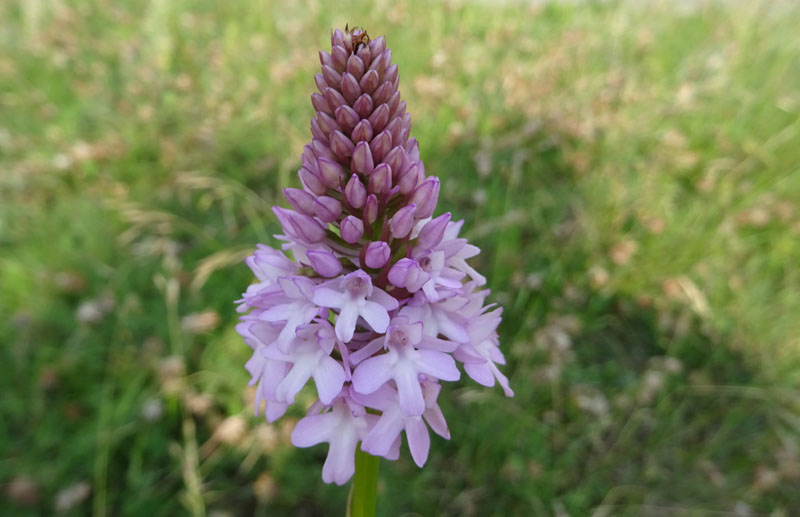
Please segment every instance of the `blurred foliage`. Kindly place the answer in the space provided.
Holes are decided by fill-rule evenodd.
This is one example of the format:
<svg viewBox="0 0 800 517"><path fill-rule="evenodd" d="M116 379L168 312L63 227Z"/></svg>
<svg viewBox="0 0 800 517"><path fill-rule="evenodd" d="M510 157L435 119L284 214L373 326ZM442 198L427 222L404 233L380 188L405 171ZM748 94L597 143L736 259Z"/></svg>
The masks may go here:
<svg viewBox="0 0 800 517"><path fill-rule="evenodd" d="M276 222L269 210L284 186L296 186L300 152L307 140L317 49L327 48L329 29L351 23L388 37L428 172L444 179L439 207L465 219L467 235L484 250L474 264L489 277L494 299L506 308L500 333L516 398L463 381L446 388L442 398L453 439L434 439L429 463L419 471L405 452L398 462L383 462L378 511L383 515L792 515L800 513L800 271L800 60L800 11L792 1L735 2L425 2L418 0L327 2L152 0L148 2L20 0L0 3L0 412L0 515L327 515L343 513L348 488L323 485L319 473L326 446L297 450L287 441L302 406L274 426L252 416L244 363L250 352L235 333L234 301L252 279L241 259L259 242L275 244Z"/></svg>

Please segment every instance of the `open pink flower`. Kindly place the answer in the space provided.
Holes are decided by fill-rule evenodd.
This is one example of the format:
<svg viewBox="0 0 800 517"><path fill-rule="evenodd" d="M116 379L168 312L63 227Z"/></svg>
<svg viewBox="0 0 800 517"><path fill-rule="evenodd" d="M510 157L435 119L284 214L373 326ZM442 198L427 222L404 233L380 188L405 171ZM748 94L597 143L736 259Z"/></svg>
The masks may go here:
<svg viewBox="0 0 800 517"><path fill-rule="evenodd" d="M333 482L339 485L346 483L353 475L355 468L354 455L358 443L366 434L369 427L368 418L373 419L374 415L354 415L348 404L340 398L326 412L318 413L320 406L312 406L309 414L298 422L293 431L291 437L292 444L298 447L308 447L325 442L329 443L329 451L322 472L322 479L327 483Z"/></svg>
<svg viewBox="0 0 800 517"><path fill-rule="evenodd" d="M407 318L401 317L396 320L392 326L387 329L386 342L388 349L386 353L374 356L360 363L353 373L352 380L354 391L363 394L368 394L376 391L389 380L393 380L397 387L400 408L409 416L419 416L425 411L425 405L419 376L423 374L432 378L450 381L458 380L460 375L452 356L438 350L417 347L423 342L422 322L409 324Z"/></svg>
<svg viewBox="0 0 800 517"><path fill-rule="evenodd" d="M360 269L341 278L336 289L327 286L320 286L314 289L313 301L320 306L339 310L335 328L337 338L346 343L352 339L359 317L363 318L375 332L385 332L389 323L389 316L388 311L396 309L398 305L397 300L389 295L383 290L373 286L369 275Z"/></svg>

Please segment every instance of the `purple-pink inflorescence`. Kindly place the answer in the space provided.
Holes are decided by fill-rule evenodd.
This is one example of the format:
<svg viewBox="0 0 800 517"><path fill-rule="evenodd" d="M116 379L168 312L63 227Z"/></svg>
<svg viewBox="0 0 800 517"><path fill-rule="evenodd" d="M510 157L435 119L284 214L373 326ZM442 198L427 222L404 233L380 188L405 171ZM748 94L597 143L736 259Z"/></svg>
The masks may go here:
<svg viewBox="0 0 800 517"><path fill-rule="evenodd" d="M304 147L299 175L303 188L283 191L291 209L273 208L283 230L283 252L261 245L246 261L258 279L240 299L241 322L236 328L254 352L246 366L256 387L256 413L264 400L267 420L279 419L311 377L319 397L292 432L292 443L301 448L328 441L330 449L321 474L325 482L346 483L354 473L354 455L359 441L363 452L397 460L404 430L413 460L421 467L427 459L430 443L428 428L449 440L449 430L437 402L442 382L459 380L458 361L471 378L487 387L498 383L508 397L514 394L496 364L504 364L496 330L503 309L484 304L490 290L481 288L487 280L465 262L480 250L458 236L463 221L453 222L449 213L433 218L440 187L439 178L426 176L416 140L410 137L410 117L398 90L398 69L382 36L371 41L365 31L333 31L331 53L320 51L322 70L315 78L319 92L310 97L317 114L311 122L312 142Z"/></svg>

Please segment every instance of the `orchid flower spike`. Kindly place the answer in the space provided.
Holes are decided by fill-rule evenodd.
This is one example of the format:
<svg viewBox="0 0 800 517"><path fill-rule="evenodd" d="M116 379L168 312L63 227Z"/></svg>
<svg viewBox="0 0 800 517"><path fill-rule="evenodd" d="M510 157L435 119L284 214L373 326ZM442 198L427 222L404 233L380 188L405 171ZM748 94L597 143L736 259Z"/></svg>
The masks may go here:
<svg viewBox="0 0 800 517"><path fill-rule="evenodd" d="M273 208L282 228L282 251L262 245L245 261L257 278L238 302L242 320L237 329L254 353L246 366L256 387L256 414L264 400L269 421L280 418L304 386L313 379L317 400L292 432L292 444L303 448L327 441L330 449L321 474L326 483L345 484L354 474L354 458L359 442L364 453L397 460L403 432L415 462L422 467L428 456L431 429L446 440L451 436L437 401L444 381L457 381L463 372L481 385L499 385L507 396L514 396L508 380L497 366L505 363L496 330L501 320L501 309L484 303L490 291L480 288L487 280L465 262L481 250L458 237L463 221L452 222L450 212L435 216L440 184L438 177L426 176L416 139L410 137L411 118L398 89L398 69L383 36L371 40L363 29L333 31L331 52L320 51L321 72L314 77L318 91L310 96L317 115L311 121L311 140L302 153L298 187L283 190L289 207Z"/></svg>

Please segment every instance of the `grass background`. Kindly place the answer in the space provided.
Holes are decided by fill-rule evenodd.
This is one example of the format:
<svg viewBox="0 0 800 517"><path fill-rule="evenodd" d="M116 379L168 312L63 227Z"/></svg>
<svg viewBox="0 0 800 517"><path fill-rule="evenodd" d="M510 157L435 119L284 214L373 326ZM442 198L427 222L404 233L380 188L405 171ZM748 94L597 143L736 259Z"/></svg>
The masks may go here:
<svg viewBox="0 0 800 517"><path fill-rule="evenodd" d="M300 152L307 140L317 49L328 48L329 29L351 23L388 37L428 172L443 178L439 209L464 218L467 236L484 250L473 264L488 276L494 300L506 307L500 336L516 398L463 381L445 388L443 406L453 436L450 442L435 438L427 466L419 471L405 451L398 462L382 462L378 512L382 515L789 515L800 513L800 212L800 11L793 2L436 2L418 0L325 2L175 0L78 2L27 0L0 3L0 504L1 515L342 515L348 489L322 484L319 471L327 448L294 449L287 438L311 395L274 427L252 416L244 364L250 352L235 332L233 302L252 279L241 259L259 242L275 244L276 221L269 210L284 186L296 186Z"/></svg>

